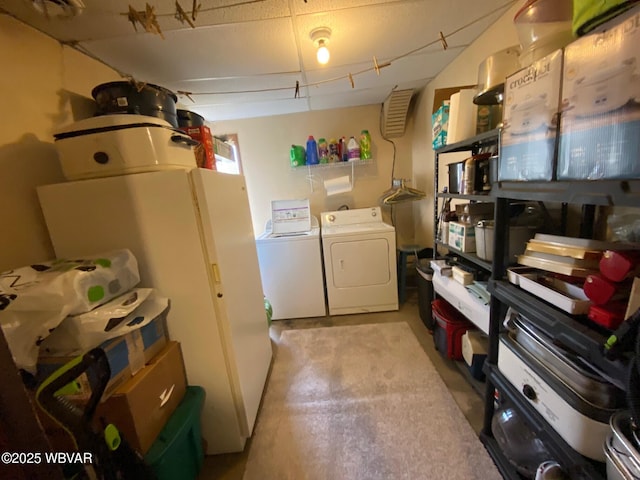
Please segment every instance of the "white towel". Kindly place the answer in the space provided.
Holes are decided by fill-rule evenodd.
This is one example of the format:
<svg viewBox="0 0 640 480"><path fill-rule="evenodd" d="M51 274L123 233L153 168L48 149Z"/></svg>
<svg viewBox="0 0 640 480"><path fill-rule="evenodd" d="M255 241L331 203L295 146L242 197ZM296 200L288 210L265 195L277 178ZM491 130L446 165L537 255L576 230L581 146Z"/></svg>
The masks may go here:
<svg viewBox="0 0 640 480"><path fill-rule="evenodd" d="M324 185L328 196L349 192L352 190L352 186L349 175L343 176L333 179L324 181Z"/></svg>

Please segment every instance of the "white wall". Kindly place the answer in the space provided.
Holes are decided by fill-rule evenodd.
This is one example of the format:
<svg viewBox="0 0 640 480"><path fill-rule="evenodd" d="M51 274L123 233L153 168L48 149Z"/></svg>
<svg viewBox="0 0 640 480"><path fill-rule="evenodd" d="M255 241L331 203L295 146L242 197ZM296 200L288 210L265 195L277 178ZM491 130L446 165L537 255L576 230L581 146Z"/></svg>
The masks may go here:
<svg viewBox="0 0 640 480"><path fill-rule="evenodd" d="M510 46L519 44L518 38L513 22L514 14L520 9L522 1L514 5L468 47L432 81L423 90L418 98L415 111L413 143L413 174L417 188L427 191L431 193L429 200L414 204L415 235L418 242L424 246L433 246L433 220L434 216L433 195L434 152L432 148L431 119L435 89L477 84L478 68L483 60L490 55Z"/></svg>
<svg viewBox="0 0 640 480"><path fill-rule="evenodd" d="M0 64L4 66L0 81L0 89L3 93L3 119L0 131L0 204L2 208L2 227L0 231L0 272L9 269L52 258L53 252L37 199L35 186L64 181L53 142L53 132L62 125L92 115L91 88L100 83L118 79L116 72L68 47L63 47L56 41L6 15L0 15Z"/></svg>
<svg viewBox="0 0 640 480"><path fill-rule="evenodd" d="M361 107L355 107L232 121L223 121L210 124L213 134L218 135L237 133L243 168L246 176L255 234L263 232L265 221L271 217L270 204L271 200L309 198L313 214L319 217L321 212L336 209L345 203L351 208L360 208L378 205L378 199L383 192L391 187L394 146L380 136L380 104ZM354 189L348 193L327 197L323 184L324 180L351 174L351 164L330 167L290 168L289 151L292 144L305 145L308 136L312 134L317 141L321 136L327 139L354 136L358 139L361 129L368 129L372 138L373 164L354 166ZM412 123L408 122L406 135L392 140L396 145L394 176L410 179L412 174ZM412 243L413 235L412 211L409 204L394 207L399 243ZM382 207L390 221L390 207Z"/></svg>

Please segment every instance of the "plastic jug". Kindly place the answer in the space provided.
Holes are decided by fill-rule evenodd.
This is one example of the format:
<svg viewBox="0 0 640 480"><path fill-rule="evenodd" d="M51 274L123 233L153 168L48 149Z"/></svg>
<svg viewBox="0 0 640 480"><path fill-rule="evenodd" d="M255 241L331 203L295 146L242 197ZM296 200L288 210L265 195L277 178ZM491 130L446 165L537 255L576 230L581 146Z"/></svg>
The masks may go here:
<svg viewBox="0 0 640 480"><path fill-rule="evenodd" d="M304 147L300 145L292 145L290 152L290 159L292 167L296 167L305 165L306 158L305 151Z"/></svg>
<svg viewBox="0 0 640 480"><path fill-rule="evenodd" d="M348 153L348 161L356 161L360 160L360 148L359 141L358 143L352 135L347 145Z"/></svg>
<svg viewBox="0 0 640 480"><path fill-rule="evenodd" d="M311 134L308 138L306 146L306 163L309 165L314 165L319 163L318 150L316 141Z"/></svg>
<svg viewBox="0 0 640 480"><path fill-rule="evenodd" d="M360 159L372 159L371 148L371 137L368 130L362 130L360 140Z"/></svg>

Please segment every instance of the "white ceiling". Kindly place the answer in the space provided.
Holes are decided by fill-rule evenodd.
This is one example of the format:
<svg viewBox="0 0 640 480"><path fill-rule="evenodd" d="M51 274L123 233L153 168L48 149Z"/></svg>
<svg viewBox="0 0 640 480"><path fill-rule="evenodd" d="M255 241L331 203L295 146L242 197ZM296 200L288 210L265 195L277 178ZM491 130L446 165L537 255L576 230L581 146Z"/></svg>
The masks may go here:
<svg viewBox="0 0 640 480"><path fill-rule="evenodd" d="M136 80L160 85L176 92L191 92L190 98L179 93L179 105L202 115L209 121L242 118L382 103L394 87L401 89L423 87L503 13L514 1L502 0L198 0L201 6L194 22L196 29L176 18L176 0L83 0L84 8L81 14L71 18L56 17L55 0L0 0L0 9L62 42L70 44ZM309 32L318 27L328 27L333 31L329 43L331 58L327 66L319 66ZM146 32L139 23L135 30L127 15L130 6L142 12L148 4L153 7L162 36ZM33 6L34 1L48 4L49 17L42 15ZM193 0L177 0L191 19ZM390 64L375 73L374 55L379 65ZM441 31L448 45L446 51L440 39ZM295 98L296 81L300 84L299 97Z"/></svg>

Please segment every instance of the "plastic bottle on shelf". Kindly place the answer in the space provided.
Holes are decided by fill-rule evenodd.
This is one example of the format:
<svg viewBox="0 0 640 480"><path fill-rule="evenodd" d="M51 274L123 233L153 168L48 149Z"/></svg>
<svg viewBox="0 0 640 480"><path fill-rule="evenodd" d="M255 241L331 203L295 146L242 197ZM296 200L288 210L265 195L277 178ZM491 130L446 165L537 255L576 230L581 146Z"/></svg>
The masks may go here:
<svg viewBox="0 0 640 480"><path fill-rule="evenodd" d="M319 163L318 150L316 141L311 134L308 138L306 146L306 163L309 165L314 165Z"/></svg>
<svg viewBox="0 0 640 480"><path fill-rule="evenodd" d="M359 142L355 140L354 136L351 136L347 145L348 155L348 161L356 161L360 160L360 147Z"/></svg>
<svg viewBox="0 0 640 480"><path fill-rule="evenodd" d="M305 150L303 146L297 145L292 145L290 152L290 159L292 167L297 167L305 165Z"/></svg>
<svg viewBox="0 0 640 480"><path fill-rule="evenodd" d="M348 161L348 150L346 137L342 136L344 137L341 137L339 145L340 149L340 157L341 161L345 162Z"/></svg>
<svg viewBox="0 0 640 480"><path fill-rule="evenodd" d="M372 158L371 147L371 138L368 130L362 130L360 140L360 158L366 160Z"/></svg>
<svg viewBox="0 0 640 480"><path fill-rule="evenodd" d="M329 162L329 153L328 144L325 138L319 138L317 145L318 145L318 151L319 163L325 164Z"/></svg>
<svg viewBox="0 0 640 480"><path fill-rule="evenodd" d="M329 162L332 163L338 162L341 160L339 150L339 145L337 140L335 139L330 139L329 144Z"/></svg>

